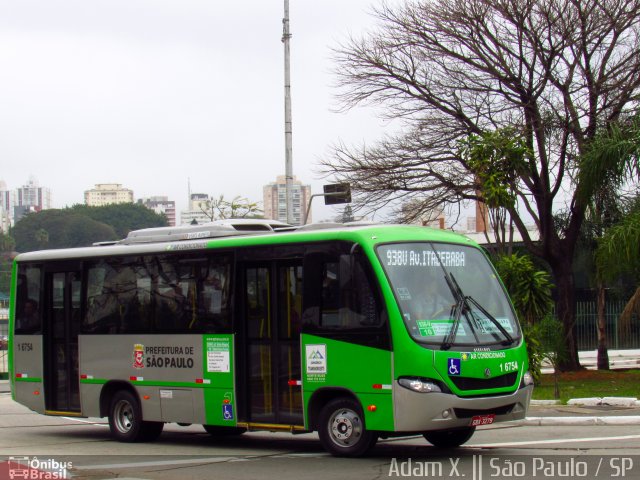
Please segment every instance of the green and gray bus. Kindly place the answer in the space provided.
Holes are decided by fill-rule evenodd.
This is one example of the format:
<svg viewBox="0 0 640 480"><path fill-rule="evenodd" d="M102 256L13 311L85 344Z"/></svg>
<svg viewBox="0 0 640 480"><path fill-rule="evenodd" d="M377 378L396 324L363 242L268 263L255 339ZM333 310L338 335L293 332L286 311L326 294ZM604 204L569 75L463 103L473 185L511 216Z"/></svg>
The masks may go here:
<svg viewBox="0 0 640 480"><path fill-rule="evenodd" d="M317 431L323 447L334 455L355 456L363 454L380 438L420 434L437 447L455 447L467 441L478 426L525 418L533 387L522 332L505 289L482 249L470 239L451 232L420 227L385 225L318 225L293 230L258 221L132 231L126 239L82 248L32 252L18 255L13 266L10 324L10 375L14 400L43 415L107 417L113 438L126 442L156 440L166 423L200 424L212 435L235 435L254 430L301 432Z"/></svg>

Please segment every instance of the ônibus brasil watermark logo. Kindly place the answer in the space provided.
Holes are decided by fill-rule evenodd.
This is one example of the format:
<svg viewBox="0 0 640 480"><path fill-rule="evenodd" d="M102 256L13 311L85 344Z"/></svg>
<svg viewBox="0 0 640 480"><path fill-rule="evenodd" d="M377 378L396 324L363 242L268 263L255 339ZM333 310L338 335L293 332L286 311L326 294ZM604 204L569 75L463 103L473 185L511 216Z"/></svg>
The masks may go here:
<svg viewBox="0 0 640 480"><path fill-rule="evenodd" d="M133 367L139 369L144 368L144 345L140 344L135 344L133 352Z"/></svg>
<svg viewBox="0 0 640 480"><path fill-rule="evenodd" d="M68 462L58 461L54 459L39 459L36 457L31 458L26 456L22 457L8 457L8 469L9 479L43 480L66 479L72 478L69 470L74 467L71 461Z"/></svg>

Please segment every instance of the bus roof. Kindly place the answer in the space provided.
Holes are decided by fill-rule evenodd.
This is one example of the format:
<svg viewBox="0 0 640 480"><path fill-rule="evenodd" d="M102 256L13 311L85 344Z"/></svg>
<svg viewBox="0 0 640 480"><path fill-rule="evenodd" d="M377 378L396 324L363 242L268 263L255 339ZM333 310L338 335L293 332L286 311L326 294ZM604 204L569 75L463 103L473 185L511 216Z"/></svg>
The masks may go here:
<svg viewBox="0 0 640 480"><path fill-rule="evenodd" d="M369 245L397 242L429 241L464 244L478 246L474 241L462 235L450 231L418 226L385 224L317 224L307 225L296 229L284 228L280 231L271 229L249 230L242 228L238 230L228 229L223 224L221 229L206 229L204 225L194 226L199 228L172 227L164 227L134 231L124 240L117 242L106 242L87 247L37 251L20 254L16 258L16 262L39 261L49 261L125 255L136 255L176 251L195 251L213 248L232 248L251 246L303 243L315 243L323 241L340 240ZM208 230L211 234L204 235Z"/></svg>

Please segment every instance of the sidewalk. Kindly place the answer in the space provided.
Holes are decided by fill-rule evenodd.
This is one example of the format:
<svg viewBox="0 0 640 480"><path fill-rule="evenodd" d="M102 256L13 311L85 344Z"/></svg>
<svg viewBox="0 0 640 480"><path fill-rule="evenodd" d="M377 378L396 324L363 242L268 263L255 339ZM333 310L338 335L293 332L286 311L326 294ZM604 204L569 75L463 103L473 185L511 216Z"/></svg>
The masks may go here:
<svg viewBox="0 0 640 480"><path fill-rule="evenodd" d="M558 426L613 425L640 425L640 406L627 406L605 405L541 405L534 401L530 407L527 418L520 423L529 426Z"/></svg>

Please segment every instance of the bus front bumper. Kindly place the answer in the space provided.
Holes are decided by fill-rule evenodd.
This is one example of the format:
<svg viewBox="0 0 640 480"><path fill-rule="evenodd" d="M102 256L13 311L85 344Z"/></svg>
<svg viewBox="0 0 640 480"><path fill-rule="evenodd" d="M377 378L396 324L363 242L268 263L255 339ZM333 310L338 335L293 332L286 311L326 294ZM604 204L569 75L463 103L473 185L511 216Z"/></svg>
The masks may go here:
<svg viewBox="0 0 640 480"><path fill-rule="evenodd" d="M521 388L511 394L499 394L489 397L463 398L453 394L437 393L416 393L395 383L394 391L395 432L422 432L436 430L443 430L471 426L474 418L489 419L494 423L524 419L529 405L533 389L533 385Z"/></svg>

